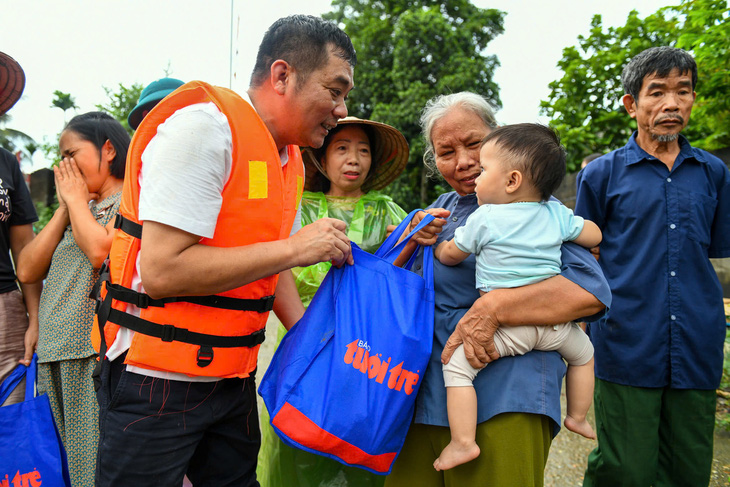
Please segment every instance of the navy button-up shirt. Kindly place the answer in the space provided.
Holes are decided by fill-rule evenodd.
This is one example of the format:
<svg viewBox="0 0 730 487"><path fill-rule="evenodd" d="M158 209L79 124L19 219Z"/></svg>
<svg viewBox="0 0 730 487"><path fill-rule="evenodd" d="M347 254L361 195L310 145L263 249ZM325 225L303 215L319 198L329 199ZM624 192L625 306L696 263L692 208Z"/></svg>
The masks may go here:
<svg viewBox="0 0 730 487"><path fill-rule="evenodd" d="M599 261L613 293L613 304L605 317L590 325L589 334L595 347L596 376L601 379L630 386L714 389L719 385L723 363L723 346L726 328L722 300L722 289L709 257L730 257L730 172L721 160L704 151L693 148L685 138L680 137L680 151L671 170L637 145L635 132L626 146L591 162L579 175L575 213L595 222L603 232Z"/></svg>
<svg viewBox="0 0 730 487"><path fill-rule="evenodd" d="M554 421L553 433L557 435L561 422L560 399L561 382L566 368L558 352L532 351L523 356L503 357L491 363L477 375L473 383L478 396L478 422L483 422L498 414L506 412L519 412L546 415ZM435 318L434 341L431 358L423 378L416 405L415 422L434 425L447 426L446 394L440 358L445 344L460 319L480 296L475 283L475 257L472 255L456 266L446 266L434 259ZM572 243L565 243L561 249L561 275L581 286L599 299L607 307L611 301L610 290L596 261L587 250ZM438 237L438 243L453 238L454 231L465 223L469 215L479 207L475 193L461 197L453 191L439 197L430 207L447 209L452 212Z"/></svg>

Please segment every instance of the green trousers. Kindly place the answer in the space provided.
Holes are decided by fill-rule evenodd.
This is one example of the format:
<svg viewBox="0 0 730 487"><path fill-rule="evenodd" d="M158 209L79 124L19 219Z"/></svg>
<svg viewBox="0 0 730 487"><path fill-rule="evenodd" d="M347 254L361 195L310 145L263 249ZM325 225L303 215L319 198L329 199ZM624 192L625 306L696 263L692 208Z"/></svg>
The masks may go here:
<svg viewBox="0 0 730 487"><path fill-rule="evenodd" d="M450 440L450 428L419 424L411 425L404 445L390 475L386 478L385 487L515 487L543 487L544 470L551 442L552 423L547 416L519 413L504 413L478 425L476 438L481 450L480 456L475 460L446 471L436 471L432 464Z"/></svg>
<svg viewBox="0 0 730 487"><path fill-rule="evenodd" d="M706 390L659 388L643 388L621 385L597 379L595 384L594 403L597 431L598 447L590 454L583 487L619 486L626 487L705 486L709 484L713 454L713 437L716 402L715 390Z"/></svg>

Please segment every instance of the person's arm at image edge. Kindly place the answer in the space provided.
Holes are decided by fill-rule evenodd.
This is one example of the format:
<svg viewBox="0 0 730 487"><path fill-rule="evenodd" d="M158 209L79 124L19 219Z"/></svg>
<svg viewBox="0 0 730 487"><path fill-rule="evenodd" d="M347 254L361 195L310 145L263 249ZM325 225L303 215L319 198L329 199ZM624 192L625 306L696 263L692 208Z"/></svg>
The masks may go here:
<svg viewBox="0 0 730 487"><path fill-rule="evenodd" d="M29 365L37 345L39 331L38 316L39 305L42 283L40 281L32 283L21 283L20 285L26 309L28 315L29 325L26 331L24 341L25 350L23 359L19 361L27 366ZM10 243L13 260L17 262L19 254L27 244L33 240L34 234L32 224L25 224L23 225L14 225L10 227Z"/></svg>
<svg viewBox="0 0 730 487"><path fill-rule="evenodd" d="M15 258L16 272L18 280L22 283L28 283L39 282L44 279L48 272L54 251L63 237L65 231L70 221L67 207L62 203L56 210L51 218L39 233L29 242L23 248Z"/></svg>

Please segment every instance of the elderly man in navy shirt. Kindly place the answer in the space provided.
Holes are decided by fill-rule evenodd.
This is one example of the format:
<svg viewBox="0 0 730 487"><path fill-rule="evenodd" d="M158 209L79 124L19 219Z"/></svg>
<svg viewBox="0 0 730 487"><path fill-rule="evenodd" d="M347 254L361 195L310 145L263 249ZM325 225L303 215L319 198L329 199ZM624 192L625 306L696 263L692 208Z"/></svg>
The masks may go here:
<svg viewBox="0 0 730 487"><path fill-rule="evenodd" d="M600 246L599 262L614 294L612 308L600 321L590 324L589 333L595 347L596 378L595 400L598 446L589 457L584 486L708 486L712 462L715 396L723 368L723 346L726 330L722 301L722 290L709 258L730 257L730 173L722 160L693 146L680 133L688 123L695 96L698 69L693 58L684 50L664 47L647 49L633 58L623 69L624 106L638 127L625 146L592 162L579 174L576 213L599 224L605 238Z"/></svg>

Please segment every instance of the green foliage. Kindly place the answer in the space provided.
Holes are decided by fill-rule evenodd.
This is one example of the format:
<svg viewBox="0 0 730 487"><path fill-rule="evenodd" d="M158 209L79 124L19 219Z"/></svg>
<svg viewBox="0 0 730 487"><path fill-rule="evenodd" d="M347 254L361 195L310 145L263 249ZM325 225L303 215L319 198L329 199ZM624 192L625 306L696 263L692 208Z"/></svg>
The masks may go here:
<svg viewBox="0 0 730 487"><path fill-rule="evenodd" d="M25 148L27 153L31 154L35 151L31 149L36 142L28 135L20 131L7 127L7 125L11 120L11 116L7 113L0 115L0 147L2 147L9 151L14 153Z"/></svg>
<svg viewBox="0 0 730 487"><path fill-rule="evenodd" d="M558 65L565 75L549 85L552 92L549 100L541 102L541 112L552 118L550 125L560 133L562 141L568 151L568 171L577 171L584 156L596 152L606 152L624 145L637 124L625 113L621 98L624 94L620 79L622 69L630 58L649 47L668 44L676 37L668 33L676 26L656 13L642 21L635 10L629 14L626 24L621 27L610 27L604 31L601 15L594 16L591 22L590 35L578 37L578 45L565 48Z"/></svg>
<svg viewBox="0 0 730 487"><path fill-rule="evenodd" d="M58 166L61 160L61 158L58 145L58 141L60 137L60 133L51 141L46 137L45 137L39 148L43 153L44 157L47 161L51 161L50 167Z"/></svg>
<svg viewBox="0 0 730 487"><path fill-rule="evenodd" d="M730 328L726 334L723 370L718 396L718 400L716 416L716 428L726 431L730 431L730 405L728 400L730 388ZM727 315L726 318L730 319Z"/></svg>
<svg viewBox="0 0 730 487"><path fill-rule="evenodd" d="M699 77L697 89L697 98L693 109L692 120L688 128L692 137L693 144L708 150L714 150L730 146L730 63L730 10L725 0L696 0L683 2L676 10L685 20L676 46L692 52L698 65Z"/></svg>
<svg viewBox="0 0 730 487"><path fill-rule="evenodd" d="M65 118L67 110L72 109L79 109L75 102L75 98L71 96L71 94L62 92L59 90L54 90L54 98L52 102L51 108L56 107L61 109L64 113L64 118Z"/></svg>
<svg viewBox="0 0 730 487"><path fill-rule="evenodd" d="M55 202L49 206L45 206L43 203L39 202L36 205L36 209L38 216L39 220L33 224L33 228L36 234L41 231L50 220L59 205Z"/></svg>
<svg viewBox="0 0 730 487"><path fill-rule="evenodd" d="M593 17L589 36L579 36L577 45L565 48L558 65L564 73L563 77L549 84L552 91L550 98L541 102L541 112L552 118L550 125L558 131L568 151L568 170L577 171L584 156L594 152L606 152L624 145L636 125L625 112L620 98L624 95L620 80L621 71L630 58L649 47L667 45L680 47L693 53L698 63L699 77L696 102L691 121L685 132L695 146L712 149L730 145L729 123L730 101L730 76L727 61L730 50L730 27L726 2L715 0L683 0L679 6L663 8L642 20L634 10L630 13L624 26L603 28L600 15Z"/></svg>
<svg viewBox="0 0 730 487"><path fill-rule="evenodd" d="M503 31L503 11L475 7L467 0L449 0L442 2L427 0L387 0L374 2L362 0L333 0L333 12L323 16L339 23L349 35L357 52L358 63L355 69L355 88L348 98L349 115L377 120L394 126L404 134L410 146L409 162L403 174L385 190L405 209L425 206L447 189L445 183L427 180L423 166L424 143L421 138L418 123L420 113L427 100L437 95L467 90L482 94L496 106L500 106L499 89L492 79L494 70L499 64L496 56L487 54L487 44Z"/></svg>
<svg viewBox="0 0 730 487"><path fill-rule="evenodd" d="M129 114L136 105L144 86L138 83L134 83L129 88L119 83L117 92L107 87L103 87L106 94L109 99L108 103L96 105L97 109L107 112L120 122L131 136L134 131L129 125L127 119Z"/></svg>

